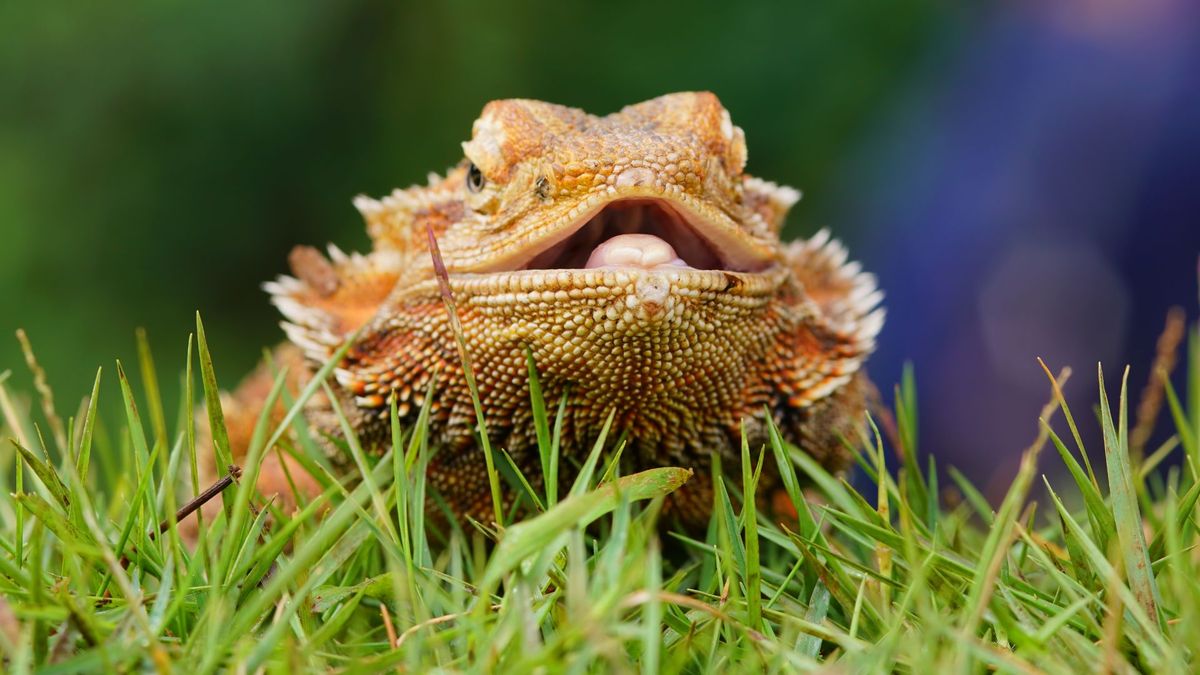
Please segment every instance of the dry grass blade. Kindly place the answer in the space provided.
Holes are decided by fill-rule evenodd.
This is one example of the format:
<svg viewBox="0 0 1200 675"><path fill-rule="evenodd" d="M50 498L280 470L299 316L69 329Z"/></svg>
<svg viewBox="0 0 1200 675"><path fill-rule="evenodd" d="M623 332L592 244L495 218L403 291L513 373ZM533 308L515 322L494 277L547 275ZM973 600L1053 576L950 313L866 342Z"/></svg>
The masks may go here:
<svg viewBox="0 0 1200 675"><path fill-rule="evenodd" d="M498 526L503 526L503 502L500 490L499 477L480 399L472 361L469 354L453 293L450 287L449 276L431 223L427 223L427 235L429 248L442 299L446 308L451 331L454 335L465 379L472 398L481 446L484 454L492 499L495 522Z"/></svg>
<svg viewBox="0 0 1200 675"><path fill-rule="evenodd" d="M38 391L44 415L50 427L53 438L59 451L65 453L68 447L64 425L55 408L53 392L48 383L44 370L37 360L28 337L23 329L17 329L16 335L22 349L26 363L34 378L35 389Z"/></svg>
<svg viewBox="0 0 1200 675"><path fill-rule="evenodd" d="M1182 307L1175 306L1168 311L1164 328L1157 341L1155 358L1151 368L1151 373L1141 395L1137 409L1137 421L1130 433L1130 453L1136 467L1140 463L1163 406L1165 382L1170 376L1177 364L1179 347L1186 334L1186 314Z"/></svg>
<svg viewBox="0 0 1200 675"><path fill-rule="evenodd" d="M1044 405L1039 414L1040 422L1037 435L1033 443L1027 450L1040 452L1048 441L1050 436L1049 422L1053 419L1054 414L1061 408L1061 400L1057 395L1053 395L1049 401ZM1054 391L1061 391L1072 375L1072 370L1068 367L1062 367L1057 378L1052 378Z"/></svg>

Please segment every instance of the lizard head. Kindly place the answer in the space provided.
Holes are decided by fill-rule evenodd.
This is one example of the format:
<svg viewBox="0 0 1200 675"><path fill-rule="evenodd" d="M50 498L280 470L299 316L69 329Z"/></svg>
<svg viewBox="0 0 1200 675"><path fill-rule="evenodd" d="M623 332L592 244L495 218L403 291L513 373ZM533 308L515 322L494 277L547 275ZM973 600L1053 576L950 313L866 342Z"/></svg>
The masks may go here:
<svg viewBox="0 0 1200 675"><path fill-rule="evenodd" d="M440 237L447 268L452 272L471 273L627 268L645 270L695 270L759 273L776 264L780 248L777 233L785 211L799 198L797 192L748 177L742 172L747 158L744 134L712 93L672 93L600 118L570 107L529 100L502 100L489 103L474 124L472 138L463 144L465 159L447 178L461 196L462 216Z"/></svg>
<svg viewBox="0 0 1200 675"><path fill-rule="evenodd" d="M821 446L851 427L839 410L860 407L861 388L853 383L883 321L874 282L827 233L784 245L778 238L785 214L799 197L797 191L745 175L746 139L713 93L673 93L599 117L568 107L528 100L502 100L487 104L463 147L464 159L446 174L377 200L361 196L355 203L366 219L373 246L366 255L298 249L291 258L293 273L268 284L289 336L315 363L327 359L347 336L354 338L334 372L341 392L374 423L387 419L386 402L396 401L398 415L410 420L429 385L438 393L429 409L445 439L473 443L472 403L457 348L465 346L480 374L479 393L492 429L508 430L507 448L522 451L533 447L526 384L528 357L537 367L549 400L571 393L571 419L580 444L599 427L605 414L657 453L689 463L691 454L728 446L745 420L769 408L793 426L792 438ZM842 388L850 393L830 404L835 412L806 427L816 407ZM467 452L459 469L445 471L463 485L478 466ZM429 233L438 244L447 275L434 270Z"/></svg>
<svg viewBox="0 0 1200 675"><path fill-rule="evenodd" d="M294 275L267 286L287 318L293 340L310 345L315 358L372 317L382 323L404 303L440 303L427 232L435 234L454 293L505 309L510 318L537 315L544 310L529 304L530 298L553 299L560 314L603 311L623 318L619 330L640 331L649 324L670 329L667 320L684 306L715 302L700 313L761 308L779 293L797 294L800 277L789 270L789 248L778 239L785 215L800 196L796 190L746 175L746 138L714 94L687 91L658 97L601 117L577 109L533 100L512 99L489 102L473 125L472 137L462 144L464 158L444 176L431 175L429 185L397 190L382 199L356 198L374 245L370 254L349 256L332 249L332 264L312 250L293 255ZM806 290L812 298L824 280Z"/></svg>
<svg viewBox="0 0 1200 675"><path fill-rule="evenodd" d="M431 173L429 185L399 189L379 200L359 196L354 203L365 218L374 249L367 255L349 256L331 247L331 263L314 250L299 249L291 259L294 276L267 285L289 322L289 335L319 355L378 313L388 314L387 299L438 298L427 232L433 231L454 288L472 297L504 299L509 293L602 294L610 304L623 296L637 321L659 322L680 295L727 294L745 299L772 297L786 285L786 250L778 236L787 211L800 197L796 190L746 175L746 137L713 93L685 92L658 97L601 117L577 109L533 100L513 99L489 102L473 125L472 137L462 144L465 157L443 177Z"/></svg>

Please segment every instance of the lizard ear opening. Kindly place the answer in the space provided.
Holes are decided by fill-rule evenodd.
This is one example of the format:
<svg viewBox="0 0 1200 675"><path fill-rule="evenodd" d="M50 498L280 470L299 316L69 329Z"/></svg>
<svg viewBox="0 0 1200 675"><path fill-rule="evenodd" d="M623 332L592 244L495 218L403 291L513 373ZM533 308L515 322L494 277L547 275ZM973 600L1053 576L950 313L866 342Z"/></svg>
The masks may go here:
<svg viewBox="0 0 1200 675"><path fill-rule="evenodd" d="M794 204L798 202L801 197L800 191L790 187L780 185L754 177L746 176L743 181L744 201L746 207L759 216L771 231L777 234L781 231L788 212Z"/></svg>

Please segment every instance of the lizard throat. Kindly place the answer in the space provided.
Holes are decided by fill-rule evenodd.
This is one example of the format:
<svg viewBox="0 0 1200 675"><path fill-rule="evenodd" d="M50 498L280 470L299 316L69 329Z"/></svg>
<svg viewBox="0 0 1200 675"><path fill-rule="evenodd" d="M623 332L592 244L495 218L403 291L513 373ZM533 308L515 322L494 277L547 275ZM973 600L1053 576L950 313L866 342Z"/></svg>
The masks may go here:
<svg viewBox="0 0 1200 675"><path fill-rule="evenodd" d="M755 271L722 256L720 249L704 235L702 226L693 225L682 213L665 200L650 198L633 198L609 202L596 212L580 220L576 227L568 229L565 237L533 256L521 269L528 270L606 269Z"/></svg>

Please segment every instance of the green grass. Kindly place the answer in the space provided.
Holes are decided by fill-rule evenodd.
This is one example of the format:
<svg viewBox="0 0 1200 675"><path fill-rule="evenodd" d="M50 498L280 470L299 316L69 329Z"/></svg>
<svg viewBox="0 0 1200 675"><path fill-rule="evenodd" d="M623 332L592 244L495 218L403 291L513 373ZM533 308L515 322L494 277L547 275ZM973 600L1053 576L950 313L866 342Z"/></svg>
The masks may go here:
<svg viewBox="0 0 1200 675"><path fill-rule="evenodd" d="M717 467L714 512L706 533L673 532L658 523L663 497L691 477L688 470L667 468L622 475L621 439L602 433L572 487L558 500L560 401L543 401L535 376L530 390L546 492L535 491L498 449L481 460L523 493L534 516L495 524L439 527L426 520L424 471L431 454L423 420L410 430L393 421L390 449L381 458L367 457L352 435L347 448L363 479L342 484L331 474L296 413L321 382L294 396L278 380L273 393L292 411L278 429L260 420L241 482L223 493L224 509L206 523L194 551L182 542L172 514L197 493L194 402L207 401L220 455L227 457L209 348L199 324L178 403L163 402L149 346L140 335L136 377L121 366L97 374L93 392L73 416L60 415L34 361L35 391L17 393L0 373L0 647L7 672L293 670L372 672L386 669L527 672L788 672L837 664L846 672L1195 672L1200 633L1200 535L1197 531L1200 458L1200 329L1190 332L1187 392L1164 391L1175 437L1143 460L1129 449L1126 380L1100 377L1097 415L1072 416L1053 378L1040 436L1027 451L1007 496L994 511L959 473L948 471L960 500L948 507L933 459L918 464L916 392L910 375L897 388L895 433L855 438L860 467L875 485L864 496L773 433L765 448L743 443L740 465ZM258 459L281 446L317 473L329 488L294 514L281 513L252 490ZM799 516L785 526L745 505L769 465L781 467L784 491ZM1077 431L1081 424L1100 425L1104 464L1092 467ZM1050 482L1037 473L1044 447L1067 464L1066 481ZM124 419L99 419L96 401L112 395L124 405ZM1035 504L1029 495L1044 484L1047 497ZM884 470L886 457L898 457L899 471Z"/></svg>

